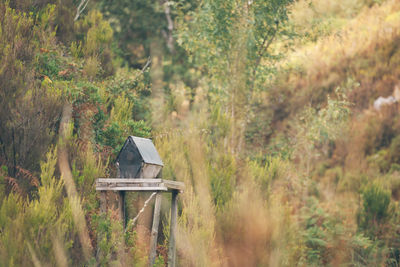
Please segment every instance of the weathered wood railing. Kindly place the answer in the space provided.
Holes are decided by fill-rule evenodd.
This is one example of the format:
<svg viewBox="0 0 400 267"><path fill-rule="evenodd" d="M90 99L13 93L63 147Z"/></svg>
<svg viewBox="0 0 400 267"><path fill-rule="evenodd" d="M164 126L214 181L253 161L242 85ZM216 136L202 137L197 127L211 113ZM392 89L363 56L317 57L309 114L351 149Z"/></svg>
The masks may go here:
<svg viewBox="0 0 400 267"><path fill-rule="evenodd" d="M100 178L96 180L96 191L105 191L109 190L116 191L171 191L175 190L182 191L184 190L184 183L180 182L161 179L136 178Z"/></svg>

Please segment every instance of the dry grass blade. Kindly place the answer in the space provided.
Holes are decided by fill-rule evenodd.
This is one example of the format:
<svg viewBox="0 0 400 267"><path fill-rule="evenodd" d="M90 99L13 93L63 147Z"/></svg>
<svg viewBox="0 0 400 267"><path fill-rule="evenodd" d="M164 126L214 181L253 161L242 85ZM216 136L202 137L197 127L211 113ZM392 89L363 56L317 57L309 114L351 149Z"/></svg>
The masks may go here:
<svg viewBox="0 0 400 267"><path fill-rule="evenodd" d="M85 218L81 203L77 193L76 187L73 179L71 170L68 159L68 151L66 145L68 138L69 133L68 129L72 116L72 104L65 104L63 111L61 123L60 128L60 147L58 152L59 161L59 165L61 176L65 183L65 185L74 220L78 228L78 232L81 244L82 244L84 256L85 256L86 260L89 260L92 254L93 249L91 243Z"/></svg>
<svg viewBox="0 0 400 267"><path fill-rule="evenodd" d="M40 267L42 266L36 254L36 253L28 241L27 246L30 254L31 254L33 265L34 263L34 267Z"/></svg>

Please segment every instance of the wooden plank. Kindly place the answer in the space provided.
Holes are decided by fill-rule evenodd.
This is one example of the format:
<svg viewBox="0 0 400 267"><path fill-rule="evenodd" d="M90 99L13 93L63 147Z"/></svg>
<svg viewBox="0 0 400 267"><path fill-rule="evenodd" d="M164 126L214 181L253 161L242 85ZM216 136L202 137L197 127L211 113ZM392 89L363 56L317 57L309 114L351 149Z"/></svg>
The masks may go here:
<svg viewBox="0 0 400 267"><path fill-rule="evenodd" d="M172 194L171 207L171 211L170 232L169 244L168 259L168 267L175 267L176 259L176 249L175 245L176 239L175 241L176 236L177 216L177 198L178 192L173 190Z"/></svg>
<svg viewBox="0 0 400 267"><path fill-rule="evenodd" d="M112 186L117 186L121 185L134 186L142 187L151 186L162 184L163 183L159 181L157 182L153 182L139 183L135 183L117 182L113 182L115 183L109 182L96 182L96 185L106 185L111 187Z"/></svg>
<svg viewBox="0 0 400 267"><path fill-rule="evenodd" d="M168 180L160 179L123 179L115 178L105 179L101 178L96 180L96 187L128 187L133 185L139 187L163 186L164 186L170 189L174 189L182 191L185 189L184 183L182 182Z"/></svg>
<svg viewBox="0 0 400 267"><path fill-rule="evenodd" d="M167 187L162 183L156 183L140 184L136 184L118 183L113 184L107 183L98 183L97 182L96 187L106 187L110 188L123 187L138 187L142 188L155 187Z"/></svg>
<svg viewBox="0 0 400 267"><path fill-rule="evenodd" d="M97 181L95 182L108 182L112 183L116 182L135 183L151 183L160 182L163 180L161 179L156 179L138 178L99 178L95 180Z"/></svg>
<svg viewBox="0 0 400 267"><path fill-rule="evenodd" d="M152 228L150 240L150 247L149 262L149 266L151 267L154 265L156 257L156 252L158 235L158 231L160 219L160 214L162 198L162 195L159 191L156 196L154 211Z"/></svg>
<svg viewBox="0 0 400 267"><path fill-rule="evenodd" d="M182 191L185 189L185 186L183 182L172 181L168 180L163 180L164 185L169 188L172 189L174 189Z"/></svg>
<svg viewBox="0 0 400 267"><path fill-rule="evenodd" d="M168 188L164 186L154 187L131 187L133 186L125 187L106 187L100 186L95 188L98 191L168 191Z"/></svg>
<svg viewBox="0 0 400 267"><path fill-rule="evenodd" d="M110 183L116 183L120 182L129 183L139 183L137 184L144 183L151 183L166 182L172 185L179 186L184 186L184 183L179 181L176 181L161 179L133 178L99 178L95 180L97 181L95 182L101 182L101 183L105 182Z"/></svg>

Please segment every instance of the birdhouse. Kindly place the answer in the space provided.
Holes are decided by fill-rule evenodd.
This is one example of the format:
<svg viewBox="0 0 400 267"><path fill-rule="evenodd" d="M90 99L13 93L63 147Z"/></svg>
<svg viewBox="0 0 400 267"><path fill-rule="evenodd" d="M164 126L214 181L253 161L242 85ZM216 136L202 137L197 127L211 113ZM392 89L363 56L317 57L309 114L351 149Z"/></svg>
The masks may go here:
<svg viewBox="0 0 400 267"><path fill-rule="evenodd" d="M150 139L133 136L129 136L125 142L120 152L117 157L116 162L119 172L119 178L156 178L160 173L163 167L163 163L153 143Z"/></svg>
<svg viewBox="0 0 400 267"><path fill-rule="evenodd" d="M153 266L157 255L157 244L160 219L161 203L162 199L161 194L168 192L172 193L171 200L171 220L169 226L170 230L169 237L168 262L168 266L175 267L176 257L175 235L177 226L178 208L178 194L184 191L185 186L183 182L160 179L153 179L160 177L163 164L157 151L154 145L150 139L142 138L129 135L116 159L116 164L118 168L118 177L110 178L100 178L96 179L96 190L100 192L100 212L107 212L107 192L111 191L117 192L119 217L125 228L125 192L153 192L145 202L143 207L135 217L137 219L139 215L143 212L148 202L155 195L155 199L153 220L151 228L149 256L149 266ZM103 240L100 235L98 240Z"/></svg>

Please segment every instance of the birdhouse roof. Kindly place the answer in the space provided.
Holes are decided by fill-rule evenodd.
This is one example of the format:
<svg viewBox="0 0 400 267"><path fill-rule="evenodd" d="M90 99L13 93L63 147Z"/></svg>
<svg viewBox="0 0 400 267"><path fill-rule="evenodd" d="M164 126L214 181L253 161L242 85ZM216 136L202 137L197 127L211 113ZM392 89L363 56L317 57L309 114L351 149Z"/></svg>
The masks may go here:
<svg viewBox="0 0 400 267"><path fill-rule="evenodd" d="M153 164L163 166L163 163L153 143L150 139L133 136L129 136L126 141L119 154L116 161L119 161L119 157L121 153L129 142L131 142L135 144L144 162L148 164Z"/></svg>

